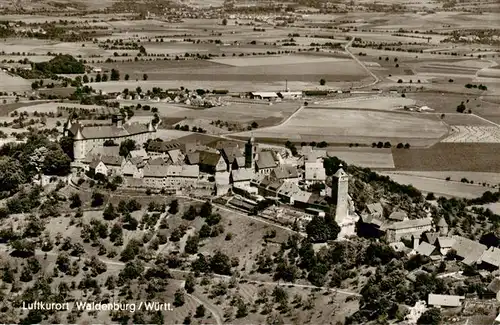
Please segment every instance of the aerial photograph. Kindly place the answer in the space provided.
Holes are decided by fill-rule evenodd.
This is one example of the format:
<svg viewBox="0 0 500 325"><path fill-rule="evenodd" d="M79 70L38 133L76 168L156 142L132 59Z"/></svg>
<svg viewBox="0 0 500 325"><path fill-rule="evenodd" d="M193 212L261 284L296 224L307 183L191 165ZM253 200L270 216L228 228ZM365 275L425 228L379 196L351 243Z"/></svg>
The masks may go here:
<svg viewBox="0 0 500 325"><path fill-rule="evenodd" d="M28 324L129 325L135 324L292 325L500 325L500 0L190 0L0 0L0 324Z"/></svg>

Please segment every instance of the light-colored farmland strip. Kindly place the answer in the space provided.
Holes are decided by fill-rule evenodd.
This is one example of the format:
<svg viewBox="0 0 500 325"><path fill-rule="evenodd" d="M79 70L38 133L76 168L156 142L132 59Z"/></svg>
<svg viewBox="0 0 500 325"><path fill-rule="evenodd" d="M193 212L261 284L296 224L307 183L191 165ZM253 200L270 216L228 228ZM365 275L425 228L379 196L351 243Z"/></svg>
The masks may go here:
<svg viewBox="0 0 500 325"><path fill-rule="evenodd" d="M443 142L450 143L500 143L500 128L496 126L478 126L456 125L451 127L451 134L446 138L441 141Z"/></svg>

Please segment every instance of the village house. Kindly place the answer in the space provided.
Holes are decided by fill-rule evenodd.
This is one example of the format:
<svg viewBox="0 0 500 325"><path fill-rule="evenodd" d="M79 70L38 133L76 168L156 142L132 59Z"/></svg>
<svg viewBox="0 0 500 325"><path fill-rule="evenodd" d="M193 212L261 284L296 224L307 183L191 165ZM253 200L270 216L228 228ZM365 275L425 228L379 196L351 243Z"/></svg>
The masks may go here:
<svg viewBox="0 0 500 325"><path fill-rule="evenodd" d="M131 158L127 159L122 168L122 170L121 174L126 177L141 178L142 178L142 170L146 164L148 162L146 162L141 158L143 157L134 157L136 158Z"/></svg>
<svg viewBox="0 0 500 325"><path fill-rule="evenodd" d="M307 185L309 185L317 183L322 183L326 181L326 174L325 169L323 165L323 163L317 162L306 162L305 164L305 168L304 179Z"/></svg>
<svg viewBox="0 0 500 325"><path fill-rule="evenodd" d="M434 260L440 259L441 255L438 248L435 246L423 241L418 246L415 251L417 254L428 257Z"/></svg>
<svg viewBox="0 0 500 325"><path fill-rule="evenodd" d="M227 172L227 166L225 161L223 157L219 153L210 151L204 151L199 151L188 153L186 156L186 163L190 165L199 165L200 171L205 173L214 174L218 172Z"/></svg>
<svg viewBox="0 0 500 325"><path fill-rule="evenodd" d="M270 176L275 179L280 180L282 180L286 182L293 182L298 183L299 181L299 174L298 170L295 166L287 165L281 165L277 167L276 167L271 171Z"/></svg>
<svg viewBox="0 0 500 325"><path fill-rule="evenodd" d="M367 213L375 217L382 218L384 213L381 203L377 202L376 203L368 204L366 205Z"/></svg>
<svg viewBox="0 0 500 325"><path fill-rule="evenodd" d="M244 168L245 166L245 157L238 146L228 146L219 150L226 163L227 167L227 171L229 171L229 172L234 169Z"/></svg>
<svg viewBox="0 0 500 325"><path fill-rule="evenodd" d="M481 257L487 247L484 245L477 242L461 236L455 235L451 237L455 240L454 241L452 248L454 251L456 256L461 259L463 263L467 265L471 265L477 262Z"/></svg>
<svg viewBox="0 0 500 325"><path fill-rule="evenodd" d="M440 252L442 255L446 255L452 248L455 242L455 239L450 237L438 237L436 241L436 245L440 251Z"/></svg>
<svg viewBox="0 0 500 325"><path fill-rule="evenodd" d="M487 270L492 271L496 270L500 268L500 248L492 247L490 247L490 248L483 252L483 253L477 262L478 266L479 267Z"/></svg>
<svg viewBox="0 0 500 325"><path fill-rule="evenodd" d="M186 165L181 166L171 165L146 165L143 170L143 178L145 187L155 188L178 189L178 190L190 187L195 187L199 177L199 166L195 165L190 166Z"/></svg>
<svg viewBox="0 0 500 325"><path fill-rule="evenodd" d="M260 151L257 156L257 158L255 164L256 172L261 174L268 175L269 175L274 168L278 166L277 165L275 161L273 153L270 151Z"/></svg>
<svg viewBox="0 0 500 325"><path fill-rule="evenodd" d="M420 237L423 232L432 230L432 220L429 218L423 218L421 219L416 219L397 222L391 224L386 227L386 237L389 242L399 241L403 238L407 238L412 236L416 237Z"/></svg>
<svg viewBox="0 0 500 325"><path fill-rule="evenodd" d="M254 171L251 169L236 169L231 171L230 178L230 183L234 185L233 186L241 188L249 188L250 186L251 180L253 179L254 175Z"/></svg>
<svg viewBox="0 0 500 325"><path fill-rule="evenodd" d="M149 156L145 149L137 149L139 150L134 150L130 151L128 155L127 154L127 158L134 158L138 157L142 159L142 160L146 160L150 157Z"/></svg>
<svg viewBox="0 0 500 325"><path fill-rule="evenodd" d="M278 94L275 92L250 92L249 95L251 99L271 100L275 100L279 98Z"/></svg>
<svg viewBox="0 0 500 325"><path fill-rule="evenodd" d="M108 176L108 169L106 166L100 159L96 158L88 165L88 170L91 174L95 175L100 174L106 176Z"/></svg>

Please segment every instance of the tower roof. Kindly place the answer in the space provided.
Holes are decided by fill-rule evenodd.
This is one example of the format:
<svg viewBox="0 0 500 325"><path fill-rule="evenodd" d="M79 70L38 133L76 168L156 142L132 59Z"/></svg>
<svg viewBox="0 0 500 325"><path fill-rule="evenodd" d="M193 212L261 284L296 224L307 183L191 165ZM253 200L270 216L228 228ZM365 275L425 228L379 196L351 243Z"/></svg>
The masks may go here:
<svg viewBox="0 0 500 325"><path fill-rule="evenodd" d="M343 176L347 176L347 173L343 170L341 166L340 167L337 171L334 176L338 178L339 178Z"/></svg>
<svg viewBox="0 0 500 325"><path fill-rule="evenodd" d="M76 132L75 139L76 140L83 140L84 138L81 132L81 131L80 127L78 127Z"/></svg>

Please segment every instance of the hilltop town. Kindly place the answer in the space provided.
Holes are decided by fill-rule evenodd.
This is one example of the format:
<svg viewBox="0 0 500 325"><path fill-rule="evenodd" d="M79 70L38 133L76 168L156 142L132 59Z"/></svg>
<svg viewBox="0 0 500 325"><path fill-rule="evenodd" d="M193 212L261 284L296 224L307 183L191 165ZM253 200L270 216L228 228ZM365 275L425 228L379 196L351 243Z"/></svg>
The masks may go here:
<svg viewBox="0 0 500 325"><path fill-rule="evenodd" d="M498 112L500 65L498 3L489 1L381 1L291 1L283 4L258 1L154 1L7 0L0 3L0 308L0 324L402 324L407 325L500 324L500 116Z"/></svg>

